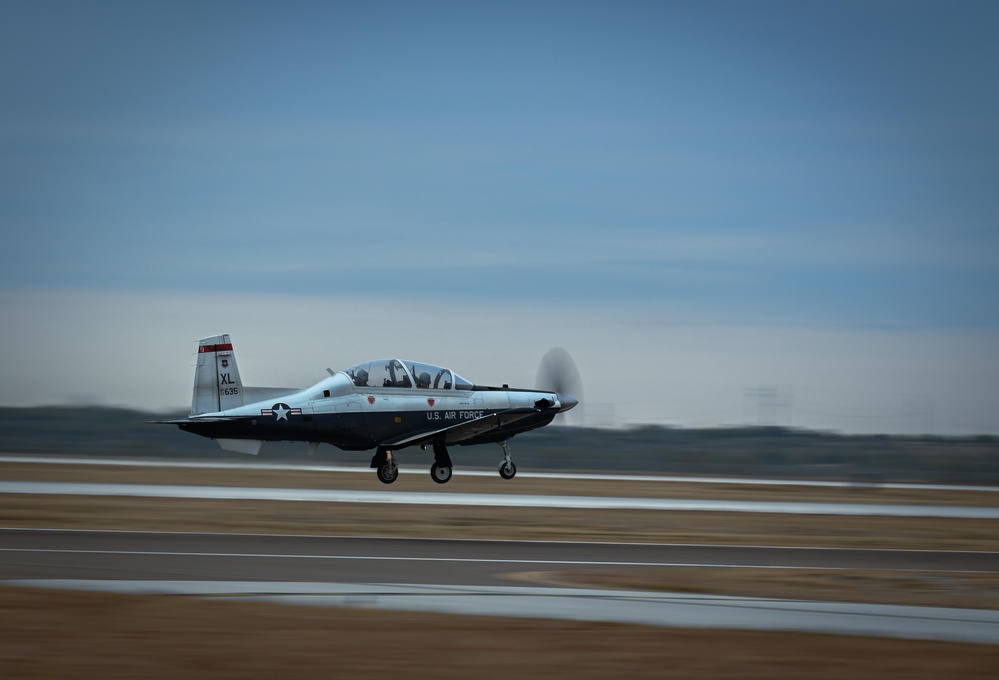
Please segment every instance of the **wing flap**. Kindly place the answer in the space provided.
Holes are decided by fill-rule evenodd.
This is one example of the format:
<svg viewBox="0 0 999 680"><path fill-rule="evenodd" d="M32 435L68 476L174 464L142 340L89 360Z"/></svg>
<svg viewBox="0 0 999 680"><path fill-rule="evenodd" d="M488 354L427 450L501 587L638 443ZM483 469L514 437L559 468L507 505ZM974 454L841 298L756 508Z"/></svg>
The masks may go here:
<svg viewBox="0 0 999 680"><path fill-rule="evenodd" d="M438 429L434 431L420 433L382 442L382 446L388 447L428 443L438 440L443 433L445 444L458 443L539 413L537 409L525 408L527 409L511 409Z"/></svg>

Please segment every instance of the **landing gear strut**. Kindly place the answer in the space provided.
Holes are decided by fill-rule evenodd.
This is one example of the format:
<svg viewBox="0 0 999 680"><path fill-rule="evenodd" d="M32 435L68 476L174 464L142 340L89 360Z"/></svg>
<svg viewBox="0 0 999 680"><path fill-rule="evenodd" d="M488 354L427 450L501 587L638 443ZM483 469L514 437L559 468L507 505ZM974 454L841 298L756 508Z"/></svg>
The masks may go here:
<svg viewBox="0 0 999 680"><path fill-rule="evenodd" d="M504 460L498 465L498 470L501 477L508 480L513 478L516 473L516 467L512 460L510 452L510 448L506 440L498 443L503 448L504 456Z"/></svg>
<svg viewBox="0 0 999 680"><path fill-rule="evenodd" d="M393 483L398 477L398 465L394 458L391 450L378 448L369 466L377 470L377 477L382 483L389 484Z"/></svg>
<svg viewBox="0 0 999 680"><path fill-rule="evenodd" d="M447 483L452 478L452 463L445 445L441 444L435 444L433 448L435 456L435 461L431 468L431 476L434 481L439 484Z"/></svg>

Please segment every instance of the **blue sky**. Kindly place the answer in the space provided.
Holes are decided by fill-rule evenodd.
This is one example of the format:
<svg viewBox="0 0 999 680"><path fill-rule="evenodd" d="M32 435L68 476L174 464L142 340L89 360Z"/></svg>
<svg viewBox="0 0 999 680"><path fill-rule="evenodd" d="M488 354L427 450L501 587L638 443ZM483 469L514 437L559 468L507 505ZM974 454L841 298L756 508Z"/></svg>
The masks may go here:
<svg viewBox="0 0 999 680"><path fill-rule="evenodd" d="M621 316L621 339L638 323L676 330L709 327L733 337L747 329L786 339L787 333L856 334L858 351L876 364L880 354L903 354L866 334L893 333L899 346L936 346L952 387L937 396L939 377L916 384L863 384L863 370L852 388L861 395L885 390L892 405L931 396L939 411L968 412L960 394L974 394L982 415L949 429L999 430L994 351L967 352L999 329L999 83L999 6L986 2L689 3L481 2L252 3L12 2L0 9L0 215L5 236L0 255L0 283L10 315L30 295L86 292L90 300L127 293L162 301L209 295L289 296L284 300L402 300L461 331L440 346L449 356L483 332L453 317L489 306L507 311L510 328L523 317L571 309L583 320ZM705 358L702 384L713 385L712 367L745 353L720 390L736 401L744 387L773 382L821 392L820 372L803 384L790 363L758 376L747 343L719 349L727 357ZM540 325L539 333L592 357L595 382L613 357ZM39 333L71 332L40 311L26 320ZM285 344L289 329L268 328L263 312L253 336ZM831 375L843 372L828 351L809 355ZM367 341L341 335L330 351L349 353ZM648 418L673 423L676 406L667 400ZM187 341L213 333L180 321ZM704 407L703 423L739 419ZM5 404L23 399L23 386L0 395ZM32 351L7 340L8 357ZM35 401L59 401L56 393L37 394Z"/></svg>

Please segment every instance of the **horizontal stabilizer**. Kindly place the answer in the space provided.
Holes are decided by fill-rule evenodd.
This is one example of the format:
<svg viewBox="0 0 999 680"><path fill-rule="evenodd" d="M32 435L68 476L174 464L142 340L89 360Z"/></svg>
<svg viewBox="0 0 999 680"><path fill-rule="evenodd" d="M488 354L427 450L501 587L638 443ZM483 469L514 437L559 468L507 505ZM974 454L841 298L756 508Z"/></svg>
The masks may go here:
<svg viewBox="0 0 999 680"><path fill-rule="evenodd" d="M212 416L206 417L189 417L180 419L168 420L144 421L149 424L170 424L180 426L193 423L205 423L228 422L240 420L245 420L250 418L250 416L220 416L216 417Z"/></svg>

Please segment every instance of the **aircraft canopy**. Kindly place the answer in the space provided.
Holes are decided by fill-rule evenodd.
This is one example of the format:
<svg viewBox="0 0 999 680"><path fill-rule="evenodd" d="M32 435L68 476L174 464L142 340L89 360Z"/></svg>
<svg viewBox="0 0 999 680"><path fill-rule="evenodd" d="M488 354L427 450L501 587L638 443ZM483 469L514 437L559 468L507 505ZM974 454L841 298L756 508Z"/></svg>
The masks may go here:
<svg viewBox="0 0 999 680"><path fill-rule="evenodd" d="M469 390L473 388L473 384L447 368L420 362L404 361L396 359L371 360L343 370L349 376L356 387L384 387L433 389L442 390Z"/></svg>

